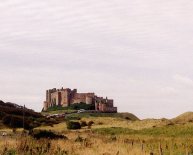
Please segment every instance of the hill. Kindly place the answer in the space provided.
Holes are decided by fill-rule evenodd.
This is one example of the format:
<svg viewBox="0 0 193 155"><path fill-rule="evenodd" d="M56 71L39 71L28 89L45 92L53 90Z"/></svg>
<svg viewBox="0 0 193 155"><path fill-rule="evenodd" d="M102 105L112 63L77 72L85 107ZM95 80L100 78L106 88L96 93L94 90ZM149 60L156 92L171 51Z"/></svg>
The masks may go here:
<svg viewBox="0 0 193 155"><path fill-rule="evenodd" d="M172 119L173 122L178 123L184 123L193 122L193 112L186 112Z"/></svg>
<svg viewBox="0 0 193 155"><path fill-rule="evenodd" d="M78 115L81 117L110 117L123 118L127 120L135 121L139 120L139 118L133 114L131 113L82 113Z"/></svg>
<svg viewBox="0 0 193 155"><path fill-rule="evenodd" d="M19 128L23 127L26 129L31 129L35 127L39 126L42 124L37 120L41 120L43 117L41 114L34 111L25 107L17 105L18 104L8 102L6 103L2 101L0 101L0 129L8 127L11 128Z"/></svg>
<svg viewBox="0 0 193 155"><path fill-rule="evenodd" d="M81 118L86 117L86 118L93 117L108 117L117 118L121 118L132 121L136 121L141 120L138 117L131 113L125 113L127 112L123 113L97 113L91 112L77 113L77 110L56 110L58 111L54 111L42 112L43 115L47 115L58 114L64 113L66 114L66 118L71 117L77 117Z"/></svg>
<svg viewBox="0 0 193 155"><path fill-rule="evenodd" d="M6 103L0 100L0 118L4 117L6 115L12 115L23 116L23 112L25 115L25 117L33 117L38 118L42 116L41 114L34 111L25 107L25 108L22 106L16 105L18 104L8 102Z"/></svg>

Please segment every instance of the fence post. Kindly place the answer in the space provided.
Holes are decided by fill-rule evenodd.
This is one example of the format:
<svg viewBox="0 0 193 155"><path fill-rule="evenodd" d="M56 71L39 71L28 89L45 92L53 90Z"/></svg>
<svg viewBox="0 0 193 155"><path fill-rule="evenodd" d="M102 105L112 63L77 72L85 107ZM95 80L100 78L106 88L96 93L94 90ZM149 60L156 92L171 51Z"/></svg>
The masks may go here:
<svg viewBox="0 0 193 155"><path fill-rule="evenodd" d="M188 152L187 142L185 146L186 154L186 155L190 154Z"/></svg>
<svg viewBox="0 0 193 155"><path fill-rule="evenodd" d="M159 144L159 151L160 155L163 155L163 149L162 151L161 141Z"/></svg>

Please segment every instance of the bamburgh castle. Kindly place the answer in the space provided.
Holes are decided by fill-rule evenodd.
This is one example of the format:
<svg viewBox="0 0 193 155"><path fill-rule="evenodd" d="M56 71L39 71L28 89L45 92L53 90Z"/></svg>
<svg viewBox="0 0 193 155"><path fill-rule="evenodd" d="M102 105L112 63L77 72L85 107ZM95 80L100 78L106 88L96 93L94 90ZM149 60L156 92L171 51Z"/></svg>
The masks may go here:
<svg viewBox="0 0 193 155"><path fill-rule="evenodd" d="M117 112L117 107L114 107L113 105L113 101L114 100L101 97L96 96L94 93L77 93L77 89L74 89L72 90L68 88L64 89L65 88L59 89L54 88L46 91L46 100L44 103L44 109L45 111L50 107L56 106L67 107L73 104L78 103L82 103L91 104L95 105L95 110L101 112Z"/></svg>

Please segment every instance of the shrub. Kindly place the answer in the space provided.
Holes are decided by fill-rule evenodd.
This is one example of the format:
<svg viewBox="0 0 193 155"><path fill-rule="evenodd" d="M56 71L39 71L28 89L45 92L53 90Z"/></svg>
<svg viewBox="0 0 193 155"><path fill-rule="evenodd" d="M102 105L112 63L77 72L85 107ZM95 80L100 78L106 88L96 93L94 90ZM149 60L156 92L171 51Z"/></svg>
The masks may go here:
<svg viewBox="0 0 193 155"><path fill-rule="evenodd" d="M81 109L90 110L94 110L95 109L95 105L93 104L87 104L82 102L80 103L75 103L67 107L56 106L50 107L46 110L49 111L65 110L77 110Z"/></svg>
<svg viewBox="0 0 193 155"><path fill-rule="evenodd" d="M98 125L103 125L103 122L98 122Z"/></svg>
<svg viewBox="0 0 193 155"><path fill-rule="evenodd" d="M7 115L5 115L2 120L4 124L12 128L24 127L23 126L23 121L22 117Z"/></svg>
<svg viewBox="0 0 193 155"><path fill-rule="evenodd" d="M0 111L0 118L2 119L6 114L5 113Z"/></svg>
<svg viewBox="0 0 193 155"><path fill-rule="evenodd" d="M63 135L58 135L54 133L51 131L44 130L40 130L38 133L32 134L33 137L37 139L45 138L54 139L67 139L67 137Z"/></svg>
<svg viewBox="0 0 193 155"><path fill-rule="evenodd" d="M71 129L76 130L77 129L81 129L81 126L79 122L69 121L66 122L67 126L67 129Z"/></svg>
<svg viewBox="0 0 193 155"><path fill-rule="evenodd" d="M128 117L125 117L126 120L132 120Z"/></svg>
<svg viewBox="0 0 193 155"><path fill-rule="evenodd" d="M80 103L75 103L71 105L70 106L71 109L77 110L81 109L90 110L94 110L95 109L95 105L93 104L87 104L82 102Z"/></svg>
<svg viewBox="0 0 193 155"><path fill-rule="evenodd" d="M49 111L53 111L62 110L66 110L68 108L64 107L58 106L52 106L54 107L50 107L46 110Z"/></svg>
<svg viewBox="0 0 193 155"><path fill-rule="evenodd" d="M83 127L87 126L87 125L86 121L81 121L81 125L80 123L81 127Z"/></svg>
<svg viewBox="0 0 193 155"><path fill-rule="evenodd" d="M22 128L23 126L23 117L19 116L11 115L5 115L2 120L4 125L6 125L11 128ZM26 118L24 120L24 128L28 130L32 130L34 128L38 126L38 124L33 123L33 122Z"/></svg>
<svg viewBox="0 0 193 155"><path fill-rule="evenodd" d="M39 117L41 118L37 118L36 121L40 123L46 122L46 118L44 117Z"/></svg>
<svg viewBox="0 0 193 155"><path fill-rule="evenodd" d="M91 129L91 126L95 123L93 121L89 121L88 124L88 129Z"/></svg>
<svg viewBox="0 0 193 155"><path fill-rule="evenodd" d="M95 123L93 121L89 121L88 124L88 126L91 126Z"/></svg>

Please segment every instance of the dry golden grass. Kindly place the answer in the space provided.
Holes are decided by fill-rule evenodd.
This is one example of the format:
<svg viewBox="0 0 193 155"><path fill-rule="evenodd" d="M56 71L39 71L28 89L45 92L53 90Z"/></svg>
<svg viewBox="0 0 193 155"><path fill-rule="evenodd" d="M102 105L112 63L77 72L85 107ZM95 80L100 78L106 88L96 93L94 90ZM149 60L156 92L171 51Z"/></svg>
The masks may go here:
<svg viewBox="0 0 193 155"><path fill-rule="evenodd" d="M131 129L138 130L149 128L156 127L160 127L168 125L168 124L172 122L166 119L147 119L134 121L130 121L122 118L104 117L92 117L88 118L84 118L80 119L87 122L92 121L94 122L94 124L92 128L101 128L118 127L127 128Z"/></svg>
<svg viewBox="0 0 193 155"><path fill-rule="evenodd" d="M193 122L193 112L186 112L182 114L173 119L172 120L176 123L182 123Z"/></svg>
<svg viewBox="0 0 193 155"><path fill-rule="evenodd" d="M41 153L40 152L40 150L45 150L47 151L43 154L56 154L79 155L116 155L138 155L142 153L145 155L145 154L149 154L149 152L141 149L139 144L138 146L137 144L133 146L130 144L126 143L121 139L111 140L110 137L106 137L98 135L95 135L89 132L69 132L65 135L68 137L68 140L35 140L29 137L11 138L13 139L7 138L0 142L1 151L1 155L5 150L8 152L14 152L14 154L30 154L30 150L35 154ZM76 142L77 137L80 137L84 140ZM50 143L50 147L47 146L48 143Z"/></svg>
<svg viewBox="0 0 193 155"><path fill-rule="evenodd" d="M63 132L67 131L66 124L65 122L61 122L63 123L56 124L52 126L41 126L36 128L36 130L51 130L57 132Z"/></svg>
<svg viewBox="0 0 193 155"><path fill-rule="evenodd" d="M128 128L133 123L135 123L130 121L129 121L125 119L109 117L90 117L88 118L82 118L81 121L85 121L87 122L92 121L95 123L92 126L92 128L102 128L115 127L119 127ZM47 130L51 130L57 132L64 132L68 129L66 129L66 124L67 123L63 122L55 125L52 126L54 127L48 126L42 126L35 129ZM87 128L86 126L85 128Z"/></svg>
<svg viewBox="0 0 193 155"><path fill-rule="evenodd" d="M85 127L79 130L67 130L65 122L60 123L53 126L42 126L35 129L36 130L50 130L67 136L68 140L51 140L47 139L37 140L34 139L29 136L25 137L7 136L9 137L0 137L0 154L12 152L14 154L21 155L24 151L24 154L41 154L40 151L44 151L43 155L56 155L83 155L143 155L149 155L151 151L155 154L153 155L160 154L161 149L165 155L174 154L185 154L186 152L193 153L193 147L192 145L193 141L193 137L169 137L161 135L155 136L148 135L131 134L111 134L100 134L94 131L97 129L108 129L112 130L122 128L125 130L134 129L138 131L143 129L147 132L149 132L145 129L153 129L150 131L154 131L154 128L162 130L162 128L155 128L158 127L166 127L167 130L169 125L171 121L164 119L159 120L153 119L148 119L140 121L130 121L122 118L114 117L86 117L79 120L88 122L93 121L94 123L91 128ZM193 124L188 124L183 126L183 130L188 132L192 131ZM6 131L12 134L12 129L1 130L2 131ZM16 133L20 133L22 129L18 129ZM181 126L175 129L181 131ZM172 133L175 127L175 125L172 129ZM111 128L113 127L119 127L117 128ZM80 139L77 141L78 137Z"/></svg>
<svg viewBox="0 0 193 155"><path fill-rule="evenodd" d="M92 117L88 118L83 118L80 120L88 122L91 121L95 122L94 123L93 128L97 128L112 127L128 127L129 123L129 121L124 119L119 118L107 117Z"/></svg>
<svg viewBox="0 0 193 155"><path fill-rule="evenodd" d="M145 120L138 121L130 122L127 127L131 129L138 130L150 128L155 127L162 127L167 125L171 123L172 123L172 122L166 119L143 119Z"/></svg>
<svg viewBox="0 0 193 155"><path fill-rule="evenodd" d="M99 135L88 130L83 131L69 131L64 134L69 138L66 140L52 140L46 139L36 140L28 136L26 138L25 136L1 138L0 145L0 154L7 153L19 155L22 154L28 154L57 155L106 155L150 155L150 151L155 154L153 155L160 154L161 149L164 155L168 155L172 153L174 154L185 154L186 151L190 153L192 152L192 148L191 144L193 141L193 139L189 139L189 142L186 142L186 139L178 138L172 139L170 138L140 137L124 135L115 136ZM80 140L76 141L78 137L81 137Z"/></svg>

